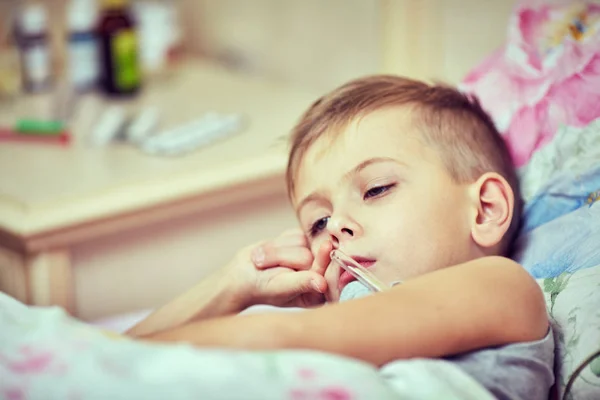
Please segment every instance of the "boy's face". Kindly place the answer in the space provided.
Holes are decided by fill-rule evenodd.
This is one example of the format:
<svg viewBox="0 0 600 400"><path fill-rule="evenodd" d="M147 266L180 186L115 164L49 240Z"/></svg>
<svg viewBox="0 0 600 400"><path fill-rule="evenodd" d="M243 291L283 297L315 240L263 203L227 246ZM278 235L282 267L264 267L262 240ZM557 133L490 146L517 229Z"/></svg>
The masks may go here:
<svg viewBox="0 0 600 400"><path fill-rule="evenodd" d="M473 205L469 200L467 186L454 183L436 151L421 142L419 133L411 120L411 109L404 107L395 107L376 111L352 122L333 140L326 136L320 138L309 148L302 161L295 180L294 205L302 227L309 239L313 255L326 239L371 270L386 283L401 280L472 259L476 250L470 235L471 221L474 217ZM326 296L329 301L337 301L342 289L352 278L332 262L325 273L329 288Z"/></svg>

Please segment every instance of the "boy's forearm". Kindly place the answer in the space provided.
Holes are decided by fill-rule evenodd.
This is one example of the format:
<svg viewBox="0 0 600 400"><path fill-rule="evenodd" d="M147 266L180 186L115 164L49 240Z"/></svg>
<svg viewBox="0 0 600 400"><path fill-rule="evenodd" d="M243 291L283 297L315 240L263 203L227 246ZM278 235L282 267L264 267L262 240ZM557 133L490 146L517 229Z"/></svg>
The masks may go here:
<svg viewBox="0 0 600 400"><path fill-rule="evenodd" d="M243 297L237 286L232 284L226 276L218 271L205 278L185 293L157 310L145 319L130 329L126 333L132 336L143 336L174 328L184 324L202 319L222 316L239 312L244 309Z"/></svg>
<svg viewBox="0 0 600 400"><path fill-rule="evenodd" d="M298 323L302 328L302 335L292 340L291 346L328 351L361 359L379 365L397 359L420 357L434 358L452 355L487 347L540 339L546 334L548 327L547 314L542 294L534 280L521 267L510 261L494 258L476 260L461 266L444 269L406 282L385 293L315 310L310 314L298 315Z"/></svg>
<svg viewBox="0 0 600 400"><path fill-rule="evenodd" d="M293 317L296 313L266 313L262 314L229 316L199 321L181 326L174 329L143 336L140 339L157 342L185 342L196 346L216 348L233 348L251 350L270 350L291 348L291 338L298 337L300 332L292 332L293 329L300 329Z"/></svg>
<svg viewBox="0 0 600 400"><path fill-rule="evenodd" d="M448 269L417 278L387 292L364 298L300 313L288 314L273 314L224 318L191 324L177 329L149 336L148 339L162 341L183 341L202 346L261 349L294 348L320 350L360 359L378 365L397 359L417 357L439 357L506 343L539 339L547 332L547 321L544 304L529 281L522 282L514 266L487 266L475 264L457 269Z"/></svg>

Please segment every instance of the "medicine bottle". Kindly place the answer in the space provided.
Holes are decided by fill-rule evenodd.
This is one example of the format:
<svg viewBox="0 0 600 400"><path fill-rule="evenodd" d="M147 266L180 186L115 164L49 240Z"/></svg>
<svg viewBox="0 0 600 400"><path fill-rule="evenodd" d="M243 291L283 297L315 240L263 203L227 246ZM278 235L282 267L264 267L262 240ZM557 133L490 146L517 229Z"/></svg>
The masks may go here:
<svg viewBox="0 0 600 400"><path fill-rule="evenodd" d="M15 39L20 52L23 88L26 92L35 93L41 92L49 89L51 85L51 58L47 27L47 14L45 9L40 3L29 3L21 10L16 22L15 29Z"/></svg>
<svg viewBox="0 0 600 400"><path fill-rule="evenodd" d="M138 42L135 22L132 15L131 8L126 0L104 0L98 27L98 34L100 50L101 80L101 86L108 95L125 96L133 95L139 92L142 78L138 52Z"/></svg>
<svg viewBox="0 0 600 400"><path fill-rule="evenodd" d="M68 52L68 71L69 81L77 91L85 91L96 87L98 83L100 70L98 40L96 33L96 29L98 21L98 15L95 0L72 0L67 14L68 30L67 46Z"/></svg>

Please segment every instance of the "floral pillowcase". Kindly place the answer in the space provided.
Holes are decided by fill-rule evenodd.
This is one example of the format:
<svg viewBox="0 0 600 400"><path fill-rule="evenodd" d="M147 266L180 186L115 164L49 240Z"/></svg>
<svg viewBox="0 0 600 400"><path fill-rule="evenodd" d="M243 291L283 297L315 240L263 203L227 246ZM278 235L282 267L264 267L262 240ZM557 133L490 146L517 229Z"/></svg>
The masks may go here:
<svg viewBox="0 0 600 400"><path fill-rule="evenodd" d="M505 137L517 166L524 166L535 151L541 148L551 140L560 126L582 127L600 116L600 91L596 88L600 87L600 2L589 0L576 1L570 0L521 0L516 8L509 22L506 44L470 72L460 86L461 90L477 95L482 105L490 114L499 130Z"/></svg>

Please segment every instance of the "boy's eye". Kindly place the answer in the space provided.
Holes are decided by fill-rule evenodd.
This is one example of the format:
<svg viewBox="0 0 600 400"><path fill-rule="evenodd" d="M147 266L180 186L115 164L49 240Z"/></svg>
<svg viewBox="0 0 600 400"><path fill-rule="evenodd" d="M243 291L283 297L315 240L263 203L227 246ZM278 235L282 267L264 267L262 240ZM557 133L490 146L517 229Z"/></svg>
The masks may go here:
<svg viewBox="0 0 600 400"><path fill-rule="evenodd" d="M314 222L310 229L310 236L313 237L320 233L320 232L326 228L327 224L328 221L330 217L324 217Z"/></svg>
<svg viewBox="0 0 600 400"><path fill-rule="evenodd" d="M387 185L374 187L366 191L363 197L364 200L375 197L379 196L386 192L395 186L395 184L391 184Z"/></svg>

